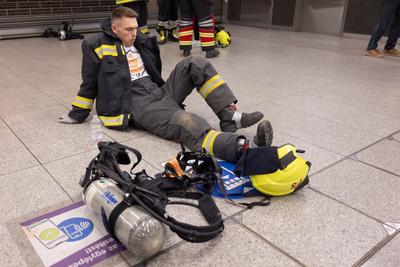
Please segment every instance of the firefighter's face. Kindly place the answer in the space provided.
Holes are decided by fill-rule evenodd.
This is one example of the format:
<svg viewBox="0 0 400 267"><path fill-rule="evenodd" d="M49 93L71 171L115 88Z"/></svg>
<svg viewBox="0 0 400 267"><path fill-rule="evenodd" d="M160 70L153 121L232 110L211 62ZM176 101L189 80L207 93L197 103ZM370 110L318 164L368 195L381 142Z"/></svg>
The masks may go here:
<svg viewBox="0 0 400 267"><path fill-rule="evenodd" d="M133 45L134 41L135 41L138 27L137 19L135 18L123 17L120 19L114 20L112 23L112 30L123 43L125 46L129 46Z"/></svg>

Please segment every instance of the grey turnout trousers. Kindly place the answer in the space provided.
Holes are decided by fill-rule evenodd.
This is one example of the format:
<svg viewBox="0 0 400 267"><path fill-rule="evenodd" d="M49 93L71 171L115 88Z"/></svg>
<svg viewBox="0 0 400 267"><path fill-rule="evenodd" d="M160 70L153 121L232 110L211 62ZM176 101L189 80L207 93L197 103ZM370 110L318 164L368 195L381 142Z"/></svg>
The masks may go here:
<svg viewBox="0 0 400 267"><path fill-rule="evenodd" d="M198 151L204 149L209 153L221 159L233 162L238 160L236 144L240 136L230 133L222 133L214 130L206 120L195 114L187 112L182 108L182 104L188 95L196 88L197 92L202 96L213 111L217 113L230 104L238 102L225 82L210 63L201 56L191 56L184 59L177 64L164 85L160 87L152 81L150 77L145 77L132 82L132 112L134 124L155 134L163 138L183 143L183 145L193 151Z"/></svg>

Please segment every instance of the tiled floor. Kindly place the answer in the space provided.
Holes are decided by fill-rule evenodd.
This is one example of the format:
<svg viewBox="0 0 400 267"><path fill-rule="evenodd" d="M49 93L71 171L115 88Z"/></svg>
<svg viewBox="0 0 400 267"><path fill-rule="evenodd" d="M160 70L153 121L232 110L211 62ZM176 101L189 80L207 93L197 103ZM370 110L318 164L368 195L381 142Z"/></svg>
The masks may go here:
<svg viewBox="0 0 400 267"><path fill-rule="evenodd" d="M193 244L184 242L171 234L159 256L142 263L127 253L123 253L102 264L109 266L126 266L140 264L151 266L386 266L400 267L400 58L372 59L361 55L366 44L364 40L346 39L308 33L267 30L228 25L233 37L233 43L229 48L221 50L221 56L211 60L238 97L240 110L261 110L272 123L275 131L274 144L279 145L290 142L307 151L305 157L313 163L309 187L293 195L273 199L270 206L245 210L220 200L216 201L227 219L225 232L218 238L206 244ZM79 178L96 152L90 140L90 127L88 123L77 125L63 125L56 122L59 115L67 112L80 83L80 66L81 56L79 40L61 42L56 39L37 38L0 41L0 186L1 190L0 215L0 266L37 266L40 262L24 238L16 229L19 219L80 200ZM105 139L118 141L139 149L143 154L145 161L142 165L151 175L161 170L160 163L174 156L179 149L178 144L160 139L143 131L133 130L123 133L105 129ZM217 118L198 95L194 94L187 99L187 109L208 119L213 126L218 127ZM181 57L175 44L168 44L160 47L165 69L162 76L166 77ZM255 127L239 131L246 135L253 135ZM189 212L172 210L183 217ZM200 47L194 47L193 54L200 54Z"/></svg>

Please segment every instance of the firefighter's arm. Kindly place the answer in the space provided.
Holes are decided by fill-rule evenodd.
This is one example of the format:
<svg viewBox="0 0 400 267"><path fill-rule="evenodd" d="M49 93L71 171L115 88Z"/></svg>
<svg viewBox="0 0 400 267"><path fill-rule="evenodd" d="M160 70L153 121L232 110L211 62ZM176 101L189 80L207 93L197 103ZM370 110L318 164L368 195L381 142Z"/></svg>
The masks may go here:
<svg viewBox="0 0 400 267"><path fill-rule="evenodd" d="M94 103L94 101L97 95L98 85L99 59L96 54L93 47L92 47L85 41L83 41L82 46L83 59L82 62L82 82L80 86L80 90L72 103L72 110L68 114L68 116L60 116L59 122L66 123L80 123L84 121L89 115Z"/></svg>

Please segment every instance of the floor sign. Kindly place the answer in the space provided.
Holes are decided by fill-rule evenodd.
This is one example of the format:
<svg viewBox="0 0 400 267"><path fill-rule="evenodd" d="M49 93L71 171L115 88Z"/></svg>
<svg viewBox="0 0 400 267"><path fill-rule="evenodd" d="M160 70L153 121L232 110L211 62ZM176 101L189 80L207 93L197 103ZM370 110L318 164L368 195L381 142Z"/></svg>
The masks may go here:
<svg viewBox="0 0 400 267"><path fill-rule="evenodd" d="M126 249L114 240L106 231L102 223L100 223L90 211L89 212L82 201L51 212L21 223L20 225L45 266L63 267L66 266L74 267L83 266L91 266L116 254Z"/></svg>

